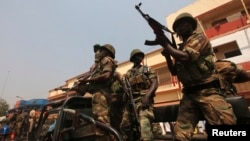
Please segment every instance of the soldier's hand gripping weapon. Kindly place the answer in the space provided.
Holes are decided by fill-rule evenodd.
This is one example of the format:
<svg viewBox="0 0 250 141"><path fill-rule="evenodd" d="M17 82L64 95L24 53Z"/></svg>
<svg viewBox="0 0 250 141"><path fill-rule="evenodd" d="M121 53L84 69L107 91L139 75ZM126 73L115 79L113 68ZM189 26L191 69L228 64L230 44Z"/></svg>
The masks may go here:
<svg viewBox="0 0 250 141"><path fill-rule="evenodd" d="M175 34L171 31L165 26L161 24L157 21L151 17L147 14L143 13L140 8L141 4L140 2L139 4L135 6L135 7L142 16L148 23L153 30L156 35L156 36L163 37L165 36L168 43L169 44L173 46L174 47L176 47L175 43L173 43L164 35L164 31L166 31L172 34L172 35ZM156 39L153 41L145 40L145 43L143 44L148 45L157 45L159 44Z"/></svg>
<svg viewBox="0 0 250 141"><path fill-rule="evenodd" d="M125 79L124 77L123 81L125 89L125 91L127 94L129 98L130 99L128 99L130 103L129 104L131 105L133 114L134 114L133 120L135 124L136 130L136 140L140 140L140 124L138 114L135 103L133 97L133 93L130 82L129 81L127 77L125 75Z"/></svg>
<svg viewBox="0 0 250 141"><path fill-rule="evenodd" d="M66 92L66 93L70 91L74 91L77 92L78 95L83 96L88 90L88 83L87 85L86 80L92 76L96 71L98 69L94 68L93 70L86 73L82 76L79 79L78 77L78 81L74 82L74 84L71 88L67 88L63 87L56 88L53 90L61 90Z"/></svg>

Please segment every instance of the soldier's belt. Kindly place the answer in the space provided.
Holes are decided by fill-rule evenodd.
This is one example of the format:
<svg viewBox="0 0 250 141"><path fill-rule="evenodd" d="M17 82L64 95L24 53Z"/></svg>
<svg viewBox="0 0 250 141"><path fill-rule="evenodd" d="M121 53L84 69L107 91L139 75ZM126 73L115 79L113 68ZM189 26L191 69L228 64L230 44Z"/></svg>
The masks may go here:
<svg viewBox="0 0 250 141"><path fill-rule="evenodd" d="M217 80L215 80L207 83L194 86L188 87L184 87L182 91L184 92L182 93L187 93L200 91L205 89L214 88L220 88L219 83L219 81Z"/></svg>

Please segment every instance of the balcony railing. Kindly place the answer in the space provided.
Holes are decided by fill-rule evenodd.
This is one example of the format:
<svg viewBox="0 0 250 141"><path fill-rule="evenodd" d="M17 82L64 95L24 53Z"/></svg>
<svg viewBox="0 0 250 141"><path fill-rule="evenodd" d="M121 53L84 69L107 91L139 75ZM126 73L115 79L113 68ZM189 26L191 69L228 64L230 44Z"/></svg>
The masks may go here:
<svg viewBox="0 0 250 141"><path fill-rule="evenodd" d="M222 24L216 26L205 30L205 32L208 38L216 37L216 36L230 32L243 27L247 25L247 20L248 20L246 16L244 16L236 20Z"/></svg>

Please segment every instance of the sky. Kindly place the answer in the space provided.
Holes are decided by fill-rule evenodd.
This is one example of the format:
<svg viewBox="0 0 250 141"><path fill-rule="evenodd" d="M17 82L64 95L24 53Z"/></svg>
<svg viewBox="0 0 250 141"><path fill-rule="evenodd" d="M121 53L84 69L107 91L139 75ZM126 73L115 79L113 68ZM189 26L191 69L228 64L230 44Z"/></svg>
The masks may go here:
<svg viewBox="0 0 250 141"><path fill-rule="evenodd" d="M114 45L116 52L116 60L120 63L128 60L131 51L136 48L140 49L146 53L153 51L161 47L159 46L144 46L144 40L154 40L155 36L151 29L135 8L141 1L141 10L155 19L164 25L166 25L165 17L170 14L196 1L194 0L100 0L0 0L0 91L1 98L5 99L12 109L16 101L23 99L27 100L39 98L48 98L49 91L59 86L64 85L66 80L83 73L90 69L94 59L93 45L98 44L103 45L107 43Z"/></svg>

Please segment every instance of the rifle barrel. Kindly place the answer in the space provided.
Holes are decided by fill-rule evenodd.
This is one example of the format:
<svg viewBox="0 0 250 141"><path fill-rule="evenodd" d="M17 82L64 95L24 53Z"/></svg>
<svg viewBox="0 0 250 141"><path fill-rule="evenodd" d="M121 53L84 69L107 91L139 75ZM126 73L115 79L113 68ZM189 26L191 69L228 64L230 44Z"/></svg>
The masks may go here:
<svg viewBox="0 0 250 141"><path fill-rule="evenodd" d="M135 116L134 119L135 117L135 124L137 131L138 139L140 139L140 130L141 132L140 127L139 117L138 115L135 103L134 104L133 93L131 86L131 85L127 77L125 77L124 81L125 87L127 90L128 95L130 99L130 103L132 107L133 112Z"/></svg>

